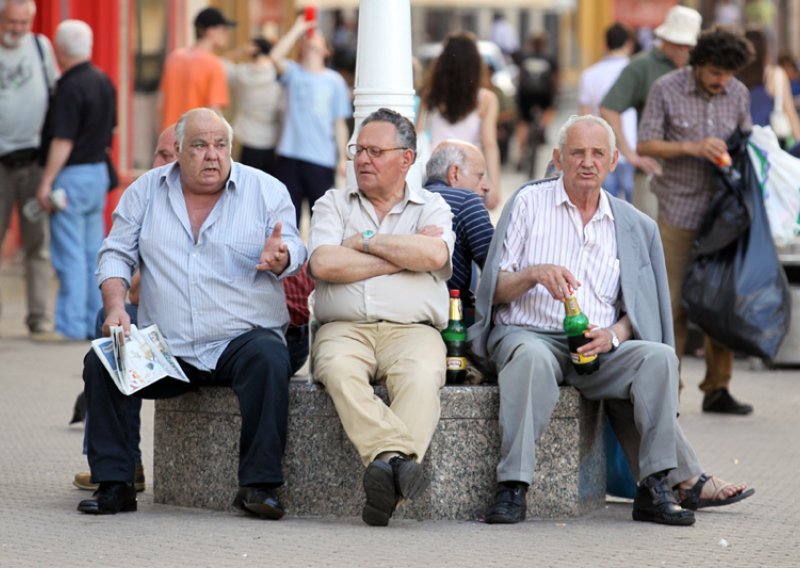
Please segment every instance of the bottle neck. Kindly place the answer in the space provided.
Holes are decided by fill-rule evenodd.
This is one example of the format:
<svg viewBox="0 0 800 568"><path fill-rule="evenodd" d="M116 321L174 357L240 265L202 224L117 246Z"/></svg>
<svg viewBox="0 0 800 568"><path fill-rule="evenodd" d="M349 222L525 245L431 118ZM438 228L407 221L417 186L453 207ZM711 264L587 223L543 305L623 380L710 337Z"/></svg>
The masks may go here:
<svg viewBox="0 0 800 568"><path fill-rule="evenodd" d="M573 294L564 298L564 303L566 311L567 316L573 316L580 315L581 311L580 307L576 298Z"/></svg>
<svg viewBox="0 0 800 568"><path fill-rule="evenodd" d="M449 314L448 320L458 321L462 321L462 315L461 302L459 298L454 298L450 297Z"/></svg>

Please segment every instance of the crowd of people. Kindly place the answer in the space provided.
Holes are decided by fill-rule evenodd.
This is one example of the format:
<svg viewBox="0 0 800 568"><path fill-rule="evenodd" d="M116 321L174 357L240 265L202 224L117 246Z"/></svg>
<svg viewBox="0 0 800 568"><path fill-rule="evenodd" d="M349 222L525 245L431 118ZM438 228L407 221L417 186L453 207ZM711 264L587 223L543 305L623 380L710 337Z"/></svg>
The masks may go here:
<svg viewBox="0 0 800 568"><path fill-rule="evenodd" d="M495 375L500 391L501 448L496 494L485 515L486 523L514 524L526 518L526 494L536 466L536 441L546 428L562 385L572 385L590 400L603 400L637 484L632 513L634 520L690 526L698 509L737 503L755 491L706 473L677 420L687 328L679 290L691 246L712 194L712 165L727 149L726 140L735 131L766 123L777 99L791 118L787 147L800 133L792 98L797 72L773 57L767 34L715 26L701 33L701 14L682 5L671 8L650 49L633 56L634 34L620 23L608 27L605 58L585 71L580 82L580 113L561 125L552 151L556 176L525 185L509 199L495 228L488 213L501 202L498 106L472 33L450 34L423 90L417 122L383 107L361 121L353 144L347 144L352 107L346 81L327 67L328 42L314 24L301 17L276 43L254 37L244 62L225 61L213 52L225 47L233 22L215 7L202 10L195 19L196 42L168 56L161 83L162 132L151 168L124 191L105 241L101 210L112 182L108 155L116 114L114 87L91 62L92 31L83 21L67 20L57 28L53 43L30 32L36 4L31 0L0 0L0 63L21 66L27 79L2 100L32 101L13 123L0 126L0 227L5 231L12 206L33 198L50 216L22 220L32 338L85 340L134 323L158 324L189 383L167 377L127 397L117 389L94 350L84 358L85 448L91 470L75 475L75 486L95 492L77 506L88 515L134 511L145 482L138 442L141 399L172 397L205 386L231 386L239 399L242 418L236 506L249 515L276 520L285 514L278 489L286 480L281 463L287 437L289 380L309 358L315 379L325 387L364 466L364 523L385 527L402 502L419 497L429 484L421 465L440 418L439 392L445 383L445 348L440 335L448 320L448 289L460 290L469 324L472 354L490 381ZM559 66L545 51L546 36L537 36L521 60L530 87L520 93L523 129L553 118ZM707 339L703 412L744 415L754 410L729 394L734 352ZM600 370L588 376L575 373L562 327L564 298L574 290L592 323L579 354L603 357ZM53 329L46 314L47 228L53 264L60 282ZM423 188L405 180L418 156L418 135L432 141ZM304 204L310 211L309 241L304 243L298 229ZM356 184L334 187L351 161ZM372 394L375 383L386 383L389 405ZM237 101L233 126L222 116L232 97ZM536 92L534 74L546 74L547 88ZM496 35L509 35L501 19L495 19ZM238 161L233 160L234 139L242 145ZM66 191L66 208L52 194Z"/></svg>

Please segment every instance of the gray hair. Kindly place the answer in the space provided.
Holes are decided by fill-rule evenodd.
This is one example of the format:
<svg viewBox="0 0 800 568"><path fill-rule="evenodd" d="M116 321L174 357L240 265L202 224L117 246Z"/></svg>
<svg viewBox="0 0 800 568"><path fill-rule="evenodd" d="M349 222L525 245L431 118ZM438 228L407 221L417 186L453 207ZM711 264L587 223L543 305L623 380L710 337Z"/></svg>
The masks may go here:
<svg viewBox="0 0 800 568"><path fill-rule="evenodd" d="M233 139L233 129L229 122L220 114L214 110L209 108L202 107L189 110L182 115L175 126L175 136L178 147L178 152L182 151L186 128L186 124L189 118L196 114L209 114L220 121L225 125L228 137L228 143L229 155L232 151Z"/></svg>
<svg viewBox="0 0 800 568"><path fill-rule="evenodd" d="M567 139L568 130L573 126L580 123L587 123L599 125L605 129L608 137L609 148L612 153L616 150L616 136L611 126L603 118L593 115L572 115L561 127L558 132L557 139L557 146L560 154L563 154Z"/></svg>
<svg viewBox="0 0 800 568"><path fill-rule="evenodd" d="M416 161L417 143L416 131L414 125L410 120L394 110L386 108L381 108L369 114L362 122L361 127L373 122L386 122L394 125L397 131L397 146L400 147L410 149L414 152Z"/></svg>
<svg viewBox="0 0 800 568"><path fill-rule="evenodd" d="M463 147L459 144L448 141L444 141L436 146L426 165L426 176L427 180L436 179L442 181L447 182L448 171L452 165L456 165L465 170L466 153Z"/></svg>
<svg viewBox="0 0 800 568"><path fill-rule="evenodd" d="M55 33L54 42L64 53L69 59L80 60L88 60L91 58L93 39L93 33L91 28L86 22L79 20L72 19L61 22L58 26Z"/></svg>

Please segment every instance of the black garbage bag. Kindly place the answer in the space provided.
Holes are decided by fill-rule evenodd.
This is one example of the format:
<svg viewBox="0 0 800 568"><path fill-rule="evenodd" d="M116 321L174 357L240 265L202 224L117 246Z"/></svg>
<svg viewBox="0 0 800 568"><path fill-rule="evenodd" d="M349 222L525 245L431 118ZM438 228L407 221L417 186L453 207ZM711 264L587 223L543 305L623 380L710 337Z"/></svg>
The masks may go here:
<svg viewBox="0 0 800 568"><path fill-rule="evenodd" d="M774 360L781 343L789 328L791 307L788 281L776 253L760 188L746 150L746 136L735 135L728 142L734 165L742 176L737 182L719 175L717 179L718 189L702 223L692 250L692 258L683 283L682 296L688 319L696 324L710 337L730 349L770 361Z"/></svg>

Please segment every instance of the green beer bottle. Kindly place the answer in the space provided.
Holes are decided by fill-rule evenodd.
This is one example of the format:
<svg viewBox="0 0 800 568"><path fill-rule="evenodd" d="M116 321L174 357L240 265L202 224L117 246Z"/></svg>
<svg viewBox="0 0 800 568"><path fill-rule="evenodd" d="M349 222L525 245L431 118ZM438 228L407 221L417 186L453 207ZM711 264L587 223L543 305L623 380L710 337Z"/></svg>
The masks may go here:
<svg viewBox="0 0 800 568"><path fill-rule="evenodd" d="M467 334L466 328L463 323L462 308L459 290L450 290L448 326L441 332L446 348L446 383L451 384L462 384L466 377L466 366Z"/></svg>
<svg viewBox="0 0 800 568"><path fill-rule="evenodd" d="M597 355L586 356L577 352L577 348L591 341L584 336L584 332L588 329L589 321L587 317L581 310L574 293L569 293L564 300L566 315L563 322L563 328L568 340L570 355L574 368L578 374L589 374L595 371L599 368L600 361Z"/></svg>

